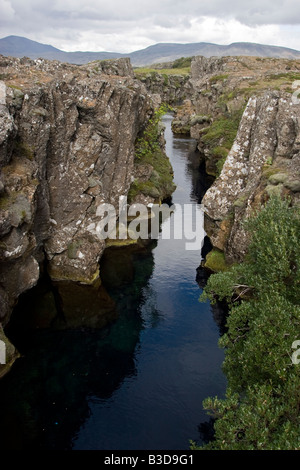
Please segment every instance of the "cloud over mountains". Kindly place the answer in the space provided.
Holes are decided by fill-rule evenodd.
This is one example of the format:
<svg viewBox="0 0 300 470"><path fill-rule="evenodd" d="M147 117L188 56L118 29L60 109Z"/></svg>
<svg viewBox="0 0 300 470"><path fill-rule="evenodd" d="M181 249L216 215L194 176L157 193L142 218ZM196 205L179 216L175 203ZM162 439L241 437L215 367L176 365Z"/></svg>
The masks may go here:
<svg viewBox="0 0 300 470"><path fill-rule="evenodd" d="M163 42L211 42L223 44L242 41L266 43L300 49L300 4L298 0L229 0L225 2L221 0L188 0L184 2L177 0L119 0L87 0L83 2L78 0L51 0L0 0L1 16L0 20L1 36L15 35L24 36L37 41L51 44L61 49L71 51L80 50L128 52L146 47L154 43Z"/></svg>

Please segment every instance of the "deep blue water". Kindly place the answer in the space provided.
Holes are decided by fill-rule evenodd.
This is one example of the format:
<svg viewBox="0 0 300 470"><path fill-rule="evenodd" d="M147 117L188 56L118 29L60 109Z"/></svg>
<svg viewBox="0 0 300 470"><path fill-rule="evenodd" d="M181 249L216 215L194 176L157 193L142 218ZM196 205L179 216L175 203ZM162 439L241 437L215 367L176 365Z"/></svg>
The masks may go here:
<svg viewBox="0 0 300 470"><path fill-rule="evenodd" d="M201 250L186 250L186 240L171 240L159 239L143 249L112 252L103 261L103 271L116 269L106 277L111 280L104 286L116 303L118 318L103 328L93 324L77 324L72 327L30 328L23 321L23 333L16 335L16 326L12 332L23 356L15 364L11 372L0 382L0 403L5 404L0 411L0 428L5 429L5 437L0 443L0 448L139 450L164 450L188 449L190 439L202 442L198 427L209 419L202 406L202 400L209 396L225 395L226 380L221 370L224 354L218 345L222 323L222 312L212 309L209 303L199 303L201 288L196 280L197 270L201 260ZM164 117L166 128L166 149L174 170L174 180L177 187L171 202L183 205L193 203L195 211L202 212L199 203L204 187L203 176L199 170L199 156L194 152L195 142L191 139L173 137L171 130L171 115ZM36 290L32 290L21 302L15 315L20 325L20 316L24 318L34 310L43 310L54 301L47 287L41 283ZM89 291L88 298L93 310L97 310L97 299ZM82 315L86 305L78 303L78 316Z"/></svg>

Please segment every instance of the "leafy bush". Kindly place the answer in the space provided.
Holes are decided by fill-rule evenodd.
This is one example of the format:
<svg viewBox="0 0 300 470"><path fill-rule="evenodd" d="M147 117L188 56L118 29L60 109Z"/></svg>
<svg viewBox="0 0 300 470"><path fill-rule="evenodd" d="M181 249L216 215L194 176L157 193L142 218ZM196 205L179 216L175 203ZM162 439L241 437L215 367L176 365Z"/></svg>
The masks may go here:
<svg viewBox="0 0 300 470"><path fill-rule="evenodd" d="M203 449L251 450L256 449L280 450L300 449L300 418L299 414L300 394L300 366L293 363L291 359L293 342L300 339L300 246L299 242L300 220L299 209L290 206L289 201L274 196L259 213L245 224L251 235L251 241L247 258L244 263L232 267L229 271L213 275L209 279L201 300L210 299L213 303L217 298L228 300L230 311L227 323L228 331L220 340L220 345L226 349L224 368L228 381L228 385L226 399L208 398L204 403L204 408L209 410L216 419L215 426L215 439Z"/></svg>

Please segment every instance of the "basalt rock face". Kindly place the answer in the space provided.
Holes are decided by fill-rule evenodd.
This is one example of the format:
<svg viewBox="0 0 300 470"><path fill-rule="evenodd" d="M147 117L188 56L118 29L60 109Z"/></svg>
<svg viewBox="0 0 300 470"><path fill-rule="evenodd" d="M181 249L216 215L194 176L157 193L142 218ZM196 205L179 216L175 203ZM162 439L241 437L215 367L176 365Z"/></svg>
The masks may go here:
<svg viewBox="0 0 300 470"><path fill-rule="evenodd" d="M300 206L300 103L294 100L291 94L275 91L269 91L259 97L255 96L251 97L242 117L236 139L225 162L221 173L204 197L203 201L206 215L206 229L214 246L225 252L226 258L230 263L242 261L247 251L249 240L243 226L243 220L248 217L262 206L273 193L282 197L287 196L291 197L292 204Z"/></svg>
<svg viewBox="0 0 300 470"><path fill-rule="evenodd" d="M35 285L40 275L40 266L46 256L50 275L55 280L71 280L89 284L99 276L98 263L104 248L104 241L99 239L96 229L98 221L97 208L103 203L111 203L118 209L119 196L126 196L134 176L134 146L136 138L153 112L153 104L143 84L135 79L129 60L123 60L90 63L86 66L74 66L51 61L5 58L0 56L0 279L0 322L5 325L15 302L20 294Z"/></svg>

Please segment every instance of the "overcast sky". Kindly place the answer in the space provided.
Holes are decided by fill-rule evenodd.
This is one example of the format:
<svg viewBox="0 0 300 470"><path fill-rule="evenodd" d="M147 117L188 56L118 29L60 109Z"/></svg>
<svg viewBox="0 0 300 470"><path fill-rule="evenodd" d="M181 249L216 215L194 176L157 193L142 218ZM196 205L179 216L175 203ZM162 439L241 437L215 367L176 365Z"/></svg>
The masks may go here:
<svg viewBox="0 0 300 470"><path fill-rule="evenodd" d="M243 41L284 46L300 50L300 0L294 0L162 0L0 0L0 37L11 35L22 36L66 50L131 52L159 42L175 42L179 43L198 42L210 42L221 44Z"/></svg>

